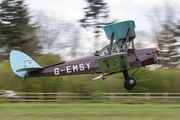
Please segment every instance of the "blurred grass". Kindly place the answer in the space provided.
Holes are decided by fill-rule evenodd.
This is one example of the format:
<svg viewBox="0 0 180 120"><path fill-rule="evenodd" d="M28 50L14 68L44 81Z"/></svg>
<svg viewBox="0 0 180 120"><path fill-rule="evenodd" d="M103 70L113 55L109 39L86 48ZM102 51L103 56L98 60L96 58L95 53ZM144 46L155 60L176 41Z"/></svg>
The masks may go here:
<svg viewBox="0 0 180 120"><path fill-rule="evenodd" d="M3 103L5 104L0 104L0 119L3 120L119 120L121 119L132 120L130 119L137 120L141 119L146 120L161 120L159 119L168 120L179 120L180 118L179 114L180 112L180 105L154 104L119 104L115 103L117 104L91 103L80 103L82 104L76 103L69 104L55 103Z"/></svg>

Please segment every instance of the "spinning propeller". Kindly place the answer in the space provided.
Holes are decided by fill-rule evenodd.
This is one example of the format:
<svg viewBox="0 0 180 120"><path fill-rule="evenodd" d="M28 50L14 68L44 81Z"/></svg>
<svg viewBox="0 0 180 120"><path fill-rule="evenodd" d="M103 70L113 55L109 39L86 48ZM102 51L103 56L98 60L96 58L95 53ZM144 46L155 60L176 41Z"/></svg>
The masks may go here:
<svg viewBox="0 0 180 120"><path fill-rule="evenodd" d="M160 50L158 44L156 33L155 32L155 37L156 49L157 54L158 58L158 63L160 64L159 54Z"/></svg>
<svg viewBox="0 0 180 120"><path fill-rule="evenodd" d="M155 37L156 49L158 55L159 57L159 52L160 50L158 44L156 33L155 32Z"/></svg>

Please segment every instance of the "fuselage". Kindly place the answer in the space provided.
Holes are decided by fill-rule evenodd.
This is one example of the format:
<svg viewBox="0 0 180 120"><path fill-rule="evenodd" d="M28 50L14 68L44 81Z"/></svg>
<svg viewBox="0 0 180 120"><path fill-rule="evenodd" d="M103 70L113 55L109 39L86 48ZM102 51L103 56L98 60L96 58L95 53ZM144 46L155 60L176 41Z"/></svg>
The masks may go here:
<svg viewBox="0 0 180 120"><path fill-rule="evenodd" d="M28 77L32 77L49 76L55 76L68 75L85 74L98 73L102 73L102 72L99 65L97 60L100 58L107 56L107 55L100 56L90 55L91 56L82 57L82 58L64 62L48 66L43 68L39 70L33 71L29 73L28 72ZM156 48L142 48L140 49L128 49L128 59L130 67L130 69L134 68L139 66L139 67L153 64L158 62L157 59L157 57ZM121 72L120 70L119 72Z"/></svg>

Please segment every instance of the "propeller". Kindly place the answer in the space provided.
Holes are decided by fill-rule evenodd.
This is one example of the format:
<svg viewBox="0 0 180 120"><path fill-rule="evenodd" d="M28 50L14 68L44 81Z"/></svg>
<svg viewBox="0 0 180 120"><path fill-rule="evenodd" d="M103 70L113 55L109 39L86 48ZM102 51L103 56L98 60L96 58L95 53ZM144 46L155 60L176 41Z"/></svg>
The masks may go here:
<svg viewBox="0 0 180 120"><path fill-rule="evenodd" d="M155 34L155 39L156 47L156 51L159 57L160 48L159 50L158 43L156 33Z"/></svg>
<svg viewBox="0 0 180 120"><path fill-rule="evenodd" d="M156 49L157 55L158 57L159 58L159 53L160 51L158 44L156 33L155 32L155 37ZM158 61L160 65L160 59L159 59L158 60Z"/></svg>

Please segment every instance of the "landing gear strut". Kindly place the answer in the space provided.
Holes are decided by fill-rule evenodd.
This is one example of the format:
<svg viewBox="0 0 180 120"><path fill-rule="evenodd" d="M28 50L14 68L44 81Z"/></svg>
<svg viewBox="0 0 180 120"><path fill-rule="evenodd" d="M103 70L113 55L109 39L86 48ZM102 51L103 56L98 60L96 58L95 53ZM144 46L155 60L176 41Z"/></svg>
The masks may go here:
<svg viewBox="0 0 180 120"><path fill-rule="evenodd" d="M131 76L129 78L129 75L126 69L123 73L126 81L125 80L124 87L128 90L134 89L132 88L136 85L137 81L135 77Z"/></svg>

